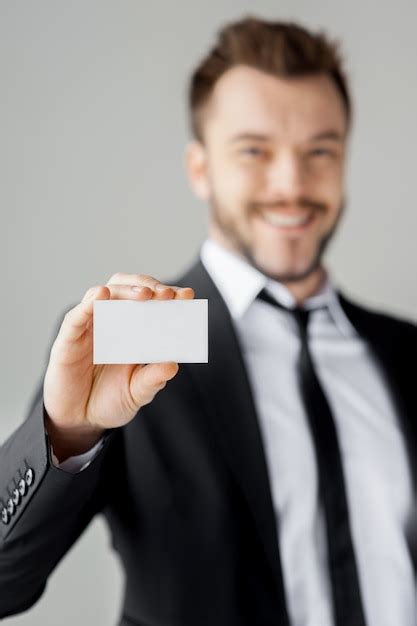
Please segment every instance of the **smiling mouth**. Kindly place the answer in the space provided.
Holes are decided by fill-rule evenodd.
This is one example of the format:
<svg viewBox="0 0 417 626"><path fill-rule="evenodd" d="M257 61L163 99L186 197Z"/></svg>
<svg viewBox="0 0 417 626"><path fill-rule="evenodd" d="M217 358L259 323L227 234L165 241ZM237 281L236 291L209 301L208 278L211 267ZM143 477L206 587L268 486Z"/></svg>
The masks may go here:
<svg viewBox="0 0 417 626"><path fill-rule="evenodd" d="M273 227L287 229L302 229L311 223L314 218L314 213L311 209L310 211L296 214L293 214L273 211L260 211L258 214L261 219Z"/></svg>

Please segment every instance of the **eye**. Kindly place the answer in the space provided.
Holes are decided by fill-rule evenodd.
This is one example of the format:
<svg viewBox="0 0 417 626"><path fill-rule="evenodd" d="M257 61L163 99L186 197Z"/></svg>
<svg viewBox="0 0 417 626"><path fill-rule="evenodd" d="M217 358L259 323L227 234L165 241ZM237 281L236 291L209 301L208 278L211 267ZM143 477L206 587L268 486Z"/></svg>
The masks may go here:
<svg viewBox="0 0 417 626"><path fill-rule="evenodd" d="M332 150L324 148L318 148L311 150L309 153L310 156L327 156L331 157L334 156L334 152Z"/></svg>
<svg viewBox="0 0 417 626"><path fill-rule="evenodd" d="M253 156L259 156L264 154L264 151L259 148L252 146L250 147L248 147L241 150L241 153L246 155Z"/></svg>

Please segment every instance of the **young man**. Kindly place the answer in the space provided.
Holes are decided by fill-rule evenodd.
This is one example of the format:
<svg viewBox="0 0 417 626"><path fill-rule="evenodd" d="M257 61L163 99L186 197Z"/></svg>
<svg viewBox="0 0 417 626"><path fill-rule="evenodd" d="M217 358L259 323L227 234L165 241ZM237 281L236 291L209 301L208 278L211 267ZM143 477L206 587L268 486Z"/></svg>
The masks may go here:
<svg viewBox="0 0 417 626"><path fill-rule="evenodd" d="M417 328L413 323L355 305L336 288L322 258L343 214L345 165L351 114L349 94L336 45L294 24L247 18L222 28L215 45L190 78L190 108L193 137L186 150L187 169L194 192L211 206L209 234L187 274L164 284L144 274L115 274L106 284L91 289L65 316L51 350L45 377L26 421L4 444L0 457L2 513L0 553L0 616L26 610L41 596L50 573L96 513L104 513L127 576L121 625L186 626L414 626L417 618L415 591L416 532L415 465L417 403L414 389ZM209 364L92 365L92 313L94 299L193 298L209 298Z"/></svg>

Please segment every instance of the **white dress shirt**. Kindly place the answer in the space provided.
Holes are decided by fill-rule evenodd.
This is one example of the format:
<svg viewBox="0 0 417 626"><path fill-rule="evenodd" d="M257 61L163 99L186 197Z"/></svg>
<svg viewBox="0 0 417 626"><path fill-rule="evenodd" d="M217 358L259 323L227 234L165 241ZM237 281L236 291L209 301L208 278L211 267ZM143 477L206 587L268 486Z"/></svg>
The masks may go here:
<svg viewBox="0 0 417 626"><path fill-rule="evenodd" d="M327 270L326 279L319 293L307 299L303 305L310 309L327 305L311 313L309 323L309 344L321 383L331 406L338 432L345 475L352 531L367 622L367 626L417 626L416 584L406 536L415 505L410 471L402 431L377 362L344 313ZM324 521L318 498L317 470L314 449L304 408L299 395L296 376L296 363L300 342L295 320L286 312L255 298L263 287L284 306L293 306L295 302L291 293L284 285L265 276L240 257L226 250L212 239L206 239L201 248L201 260L225 301L240 341L260 423L277 523L277 531L289 614L292 626L333 626L329 576L327 566ZM68 471L79 471L93 459L101 442L89 453L67 460L59 466Z"/></svg>

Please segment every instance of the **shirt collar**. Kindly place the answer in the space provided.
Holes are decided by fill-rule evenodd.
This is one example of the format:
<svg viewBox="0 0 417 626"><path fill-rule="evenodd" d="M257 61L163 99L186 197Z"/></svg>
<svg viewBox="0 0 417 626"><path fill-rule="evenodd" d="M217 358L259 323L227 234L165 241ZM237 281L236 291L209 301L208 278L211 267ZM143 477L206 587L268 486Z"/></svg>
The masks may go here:
<svg viewBox="0 0 417 626"><path fill-rule="evenodd" d="M205 268L208 272L223 298L233 319L239 319L244 315L263 287L284 306L291 307L295 305L295 298L285 285L266 276L251 265L242 257L220 245L217 241L207 237L200 247L200 258ZM346 336L358 335L356 331L347 317L341 305L328 270L325 270L325 278L319 292L306 299L304 303L305 308L311 309L326 306L334 322L342 334Z"/></svg>

